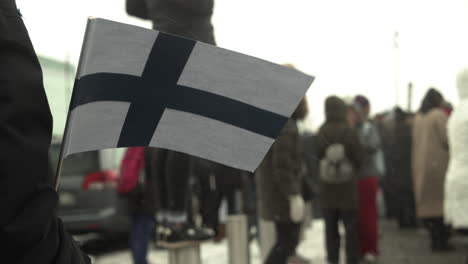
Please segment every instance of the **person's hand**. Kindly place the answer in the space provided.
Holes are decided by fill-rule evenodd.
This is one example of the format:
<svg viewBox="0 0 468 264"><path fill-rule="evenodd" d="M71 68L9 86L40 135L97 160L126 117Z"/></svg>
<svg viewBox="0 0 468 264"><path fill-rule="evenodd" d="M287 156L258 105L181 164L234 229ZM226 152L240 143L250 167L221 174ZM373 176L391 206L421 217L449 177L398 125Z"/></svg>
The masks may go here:
<svg viewBox="0 0 468 264"><path fill-rule="evenodd" d="M301 195L295 195L289 197L290 211L290 215L291 221L295 223L299 223L303 221L305 208L304 201Z"/></svg>

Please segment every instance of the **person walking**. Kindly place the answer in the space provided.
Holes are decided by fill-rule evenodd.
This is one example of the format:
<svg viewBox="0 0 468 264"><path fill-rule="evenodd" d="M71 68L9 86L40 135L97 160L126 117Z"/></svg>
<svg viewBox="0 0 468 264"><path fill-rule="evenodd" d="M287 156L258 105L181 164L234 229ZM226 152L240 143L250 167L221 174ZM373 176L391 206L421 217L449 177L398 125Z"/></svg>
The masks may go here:
<svg viewBox="0 0 468 264"><path fill-rule="evenodd" d="M276 240L274 245L265 260L264 264L286 264L289 257L293 256L298 245L300 237L301 224L304 214L304 201L302 197L302 181L301 164L302 158L300 149L298 128L296 122L305 117L307 111L306 102L304 99L294 113L267 154L256 173L258 193L261 203L260 210L260 214L263 219L274 222L276 233Z"/></svg>
<svg viewBox="0 0 468 264"><path fill-rule="evenodd" d="M49 150L52 133L52 118L44 88L41 68L21 16L14 0L1 0L0 5L0 99L0 143L2 150L0 157L0 185L3 189L0 193L0 262L5 263L28 264L32 263L51 264L91 264L90 260L81 250L76 242L65 230L62 222L57 216L58 195L54 188L54 179L49 160Z"/></svg>
<svg viewBox="0 0 468 264"><path fill-rule="evenodd" d="M321 127L318 134L317 155L320 161L320 201L325 222L325 238L328 264L339 264L339 259L340 245L339 222L342 221L345 229L346 247L346 264L357 264L359 261L359 244L357 228L358 205L357 182L357 178L356 174L362 163L362 152L357 135L347 122L347 114L348 108L343 100L337 97L333 96L326 99L325 105L326 121Z"/></svg>
<svg viewBox="0 0 468 264"><path fill-rule="evenodd" d="M458 92L460 99L459 105L453 111L448 124L448 135L450 150L450 160L445 183L445 222L451 225L456 229L468 229L468 176L468 68L466 68L457 75L457 82Z"/></svg>
<svg viewBox="0 0 468 264"><path fill-rule="evenodd" d="M379 179L384 173L378 164L384 164L383 157L383 153L381 147L381 140L377 128L373 122L369 120L370 109L371 105L368 99L361 95L355 97L353 106L358 120L356 129L361 144L363 148L364 163L359 172L358 190L359 200L358 224L360 247L360 255L363 260L367 262L376 262L379 253L378 244L378 223L377 200L377 194L379 187Z"/></svg>
<svg viewBox="0 0 468 264"><path fill-rule="evenodd" d="M450 232L449 227L444 224L443 216L444 212L444 187L449 158L448 148L447 127L448 115L441 107L444 101L443 96L436 90L432 88L425 95L418 113L415 118L412 134L413 141L412 154L412 167L415 192L416 210L418 218L422 219L430 233L431 245L432 251L436 252L453 250L453 247L449 244Z"/></svg>

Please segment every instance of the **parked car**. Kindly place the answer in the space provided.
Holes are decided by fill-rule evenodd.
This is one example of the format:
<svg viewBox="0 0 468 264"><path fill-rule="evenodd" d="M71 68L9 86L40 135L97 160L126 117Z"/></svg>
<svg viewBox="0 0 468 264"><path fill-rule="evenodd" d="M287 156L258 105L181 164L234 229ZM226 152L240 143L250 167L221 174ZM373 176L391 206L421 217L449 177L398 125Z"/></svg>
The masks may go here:
<svg viewBox="0 0 468 264"><path fill-rule="evenodd" d="M59 189L59 200L58 215L63 221L66 228L73 234L80 234L93 232L108 235L124 234L128 232L129 228L129 220L126 208L126 201L118 195L116 189L118 177L118 164L120 160L115 154L115 151L91 151L69 155L66 159L63 164ZM50 149L50 155L53 167L54 169L57 165L60 148L60 142L54 140Z"/></svg>

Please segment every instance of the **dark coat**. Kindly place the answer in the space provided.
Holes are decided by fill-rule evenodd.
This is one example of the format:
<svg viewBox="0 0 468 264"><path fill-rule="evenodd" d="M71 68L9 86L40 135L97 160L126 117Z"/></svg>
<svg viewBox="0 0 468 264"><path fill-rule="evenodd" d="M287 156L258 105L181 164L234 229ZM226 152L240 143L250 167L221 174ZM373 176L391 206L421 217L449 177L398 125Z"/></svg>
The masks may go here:
<svg viewBox="0 0 468 264"><path fill-rule="evenodd" d="M290 212L289 197L302 194L302 183L301 164L302 160L299 139L298 129L295 121L290 119L271 148L256 172L257 182L257 188L261 203L260 212L262 218L273 221L290 222Z"/></svg>
<svg viewBox="0 0 468 264"><path fill-rule="evenodd" d="M83 254L71 236L65 231L61 222L56 216L56 212L58 197L53 186L53 177L50 172L48 153L51 139L52 127L52 118L43 86L41 69L25 28L13 0L1 0L0 5L0 99L0 143L2 150L0 157L0 185L3 189L0 193L0 259L2 263L28 264L32 263L51 264L75 264L90 263L90 259Z"/></svg>
<svg viewBox="0 0 468 264"><path fill-rule="evenodd" d="M317 143L317 136L312 134L305 134L301 136L302 153L303 159L303 171L304 175L303 180L303 196L305 201L309 201L315 197L318 193L319 187L318 177L319 171L319 164L318 160L316 147Z"/></svg>
<svg viewBox="0 0 468 264"><path fill-rule="evenodd" d="M144 180L137 185L132 191L125 195L128 199L129 203L129 214L143 214L153 216L156 212L159 205L159 201L158 196L159 194L157 180L154 175L158 173L154 172L162 167L158 165L160 164L155 164L155 160L154 156L157 155L157 149L150 147L145 148L144 154L145 162Z"/></svg>
<svg viewBox="0 0 468 264"><path fill-rule="evenodd" d="M211 44L215 43L211 18L213 12L214 0L127 0L127 10L128 14L145 19L150 19L153 23L154 29L164 32L204 42Z"/></svg>
<svg viewBox="0 0 468 264"><path fill-rule="evenodd" d="M327 98L326 105L326 121L319 130L318 137L317 155L320 160L324 159L327 148L331 145L336 143L340 143L344 146L346 155L353 165L356 172L362 167L363 158L362 155L362 148L360 144L359 139L356 133L346 122L346 114L347 108L344 102L340 99L336 97ZM320 200L322 208L331 209L353 210L357 209L358 204L357 187L357 175L352 181L339 184L332 184L321 181L320 188Z"/></svg>
<svg viewBox="0 0 468 264"><path fill-rule="evenodd" d="M187 196L190 172L190 156L180 152L158 148L152 148L146 153L147 171L148 179L154 182L154 193L156 196L152 196L154 199L154 204L157 209L184 210L186 200L188 199Z"/></svg>
<svg viewBox="0 0 468 264"><path fill-rule="evenodd" d="M392 129L392 134L389 146L387 147L386 158L388 162L386 181L390 194L402 203L408 203L413 201L413 185L411 165L412 163L412 154L411 156L412 142L411 127L408 121L408 115L400 110L395 113L395 125Z"/></svg>
<svg viewBox="0 0 468 264"><path fill-rule="evenodd" d="M191 171L196 177L203 178L209 178L212 174L214 182L212 183L216 186L211 186L217 189L224 193L227 191L232 190L242 189L243 185L243 180L241 176L241 170L233 168L211 161L197 157L191 157Z"/></svg>

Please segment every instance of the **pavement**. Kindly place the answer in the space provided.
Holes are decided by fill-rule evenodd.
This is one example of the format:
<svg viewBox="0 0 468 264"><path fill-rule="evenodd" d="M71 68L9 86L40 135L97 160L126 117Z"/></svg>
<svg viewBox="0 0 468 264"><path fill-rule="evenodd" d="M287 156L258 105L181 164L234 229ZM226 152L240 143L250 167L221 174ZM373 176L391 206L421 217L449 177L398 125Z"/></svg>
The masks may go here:
<svg viewBox="0 0 468 264"><path fill-rule="evenodd" d="M457 249L450 253L442 253L436 254L430 252L427 232L423 229L411 230L399 230L396 224L387 220L380 221L380 243L381 255L378 260L377 264L467 264L468 238L464 237L455 237L451 240ZM326 264L323 233L323 221L319 220L315 220L311 228L306 231L305 237L298 249L299 254L311 260L313 264ZM229 263L228 256L227 241L219 243L206 243L201 247L202 263L207 264L220 264ZM132 264L130 253L128 249L124 249L118 247L115 251L92 255L93 263L100 264ZM169 264L167 251L156 249L152 244L149 256L149 261L153 264ZM250 244L251 253L251 264L262 264L259 249L255 241ZM109 241L105 243L114 243Z"/></svg>

